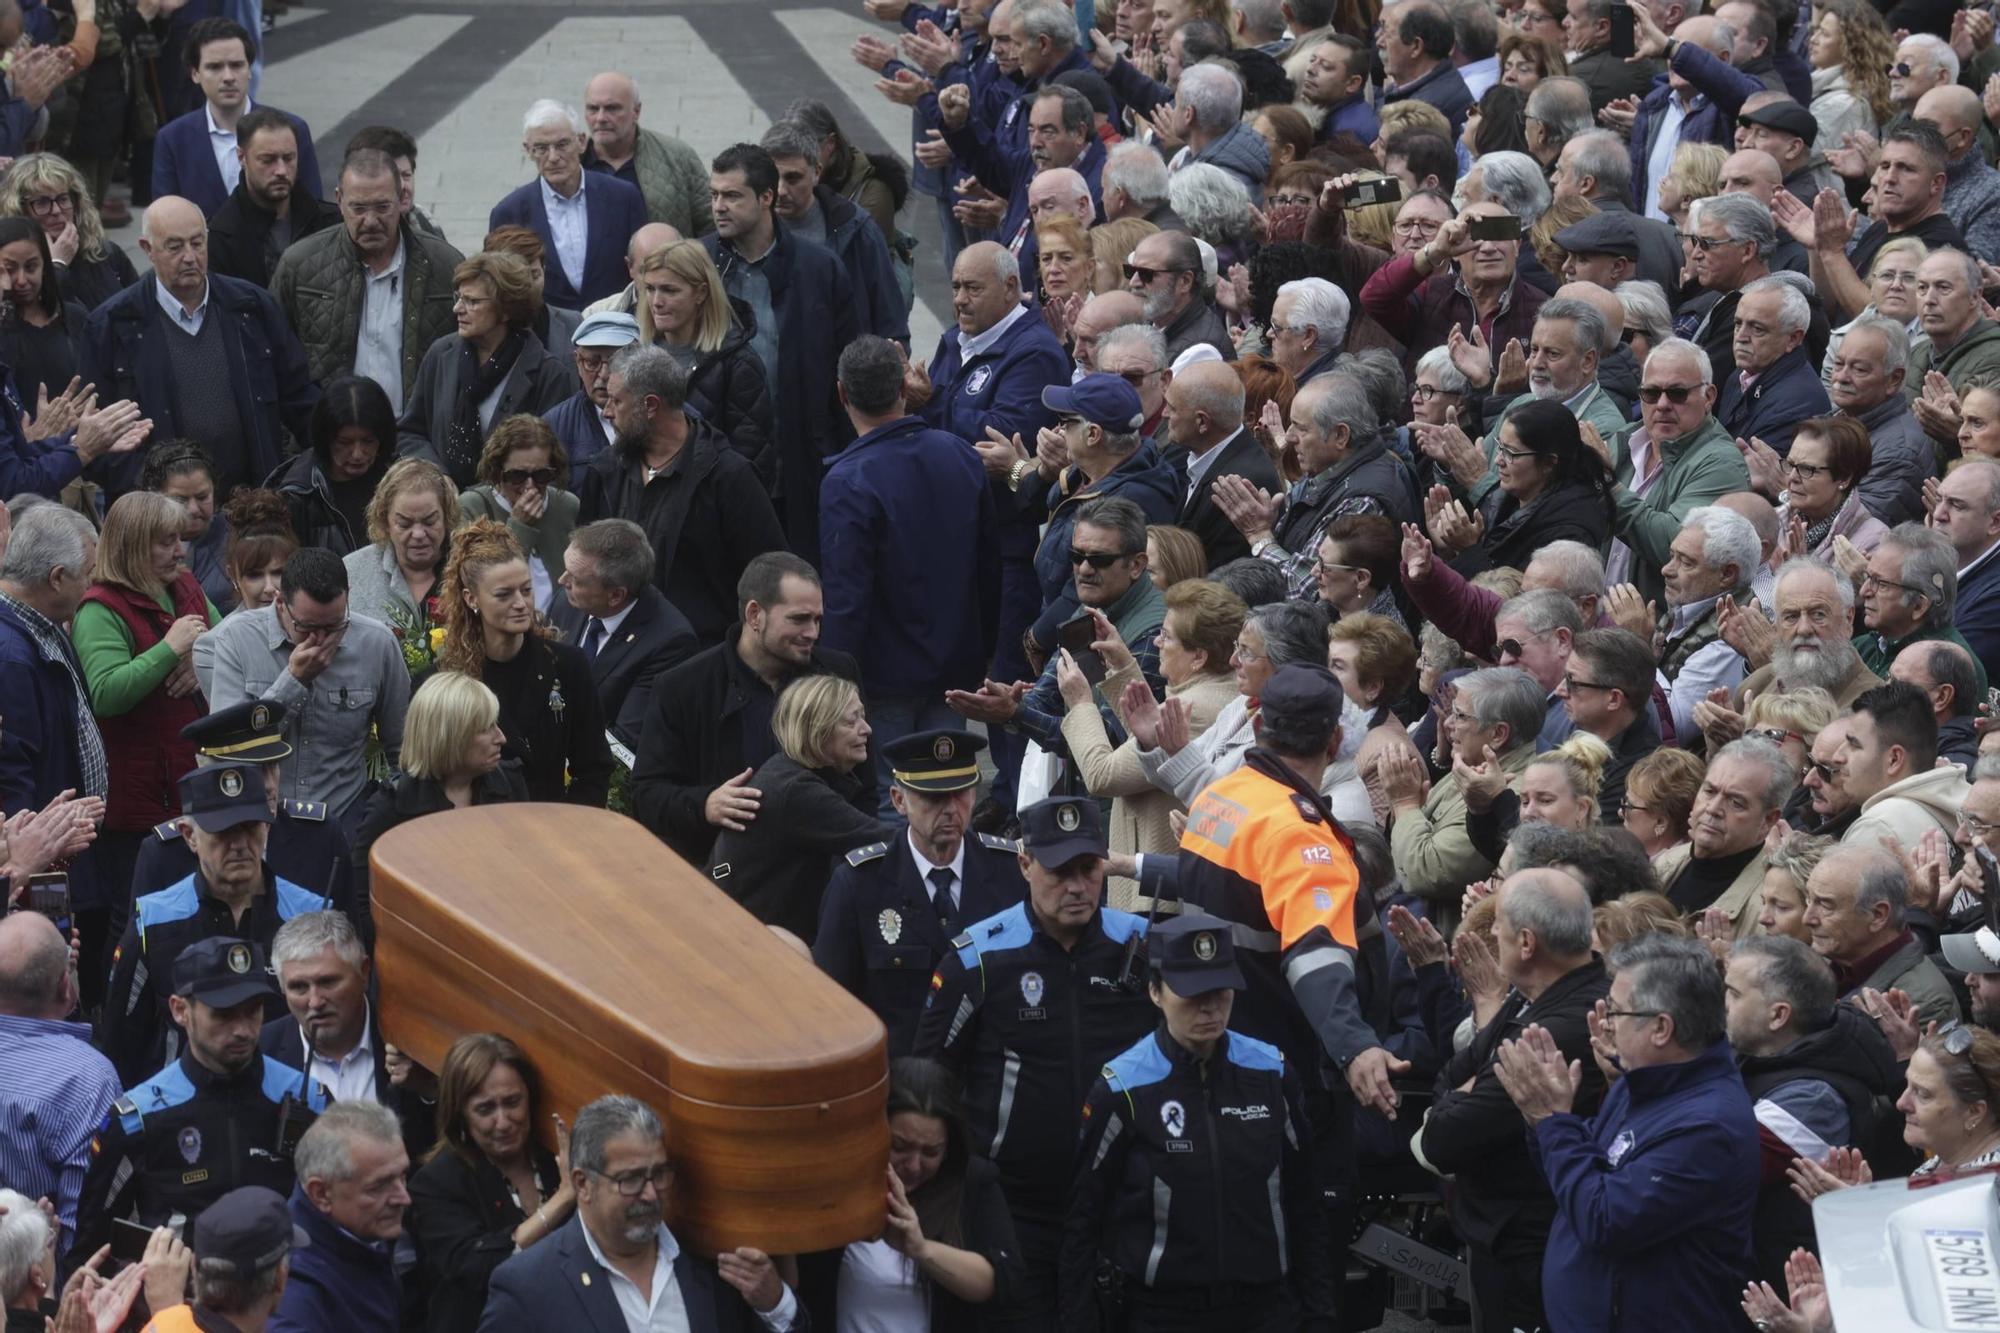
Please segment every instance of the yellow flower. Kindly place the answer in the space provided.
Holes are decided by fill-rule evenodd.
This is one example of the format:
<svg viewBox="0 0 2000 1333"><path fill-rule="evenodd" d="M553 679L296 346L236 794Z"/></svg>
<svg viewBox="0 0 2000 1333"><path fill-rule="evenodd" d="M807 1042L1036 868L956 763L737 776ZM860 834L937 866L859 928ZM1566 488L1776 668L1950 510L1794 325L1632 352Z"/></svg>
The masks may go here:
<svg viewBox="0 0 2000 1333"><path fill-rule="evenodd" d="M446 631L445 627L433 627L429 632L429 646L433 656L441 651L445 641Z"/></svg>

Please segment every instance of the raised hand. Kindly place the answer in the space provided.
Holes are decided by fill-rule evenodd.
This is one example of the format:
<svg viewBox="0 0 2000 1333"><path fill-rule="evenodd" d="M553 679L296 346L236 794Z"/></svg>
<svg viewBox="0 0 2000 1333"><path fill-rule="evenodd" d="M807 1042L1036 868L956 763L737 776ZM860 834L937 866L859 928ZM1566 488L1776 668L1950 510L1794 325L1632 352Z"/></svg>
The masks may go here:
<svg viewBox="0 0 2000 1333"><path fill-rule="evenodd" d="M1718 606L1718 621L1721 639L1740 654L1753 670L1768 664L1776 641L1776 629L1754 597L1739 608L1733 596L1725 595Z"/></svg>
<svg viewBox="0 0 2000 1333"><path fill-rule="evenodd" d="M1087 705L1092 701L1092 685L1067 649L1058 649L1056 660L1056 676L1058 687L1066 708L1071 709Z"/></svg>
<svg viewBox="0 0 2000 1333"><path fill-rule="evenodd" d="M1401 566L1406 585L1424 580L1429 576L1432 565L1433 553L1430 541L1415 524L1405 523L1402 528Z"/></svg>
<svg viewBox="0 0 2000 1333"><path fill-rule="evenodd" d="M1805 250L1812 251L1817 249L1813 210L1788 191L1779 190L1774 194L1771 205L1774 221L1794 238Z"/></svg>
<svg viewBox="0 0 2000 1333"><path fill-rule="evenodd" d="M934 87L930 79L921 77L908 69L897 71L893 79L877 80L875 90L889 101L906 106L916 106ZM922 157L924 145L919 147L919 158L925 165L940 167L949 162L950 152L946 147L942 161L933 161ZM941 140L941 133L932 129L929 133Z"/></svg>
<svg viewBox="0 0 2000 1333"><path fill-rule="evenodd" d="M1719 909L1711 908L1703 910L1694 922L1694 933L1707 947L1719 965L1727 962L1734 940L1734 926L1727 914Z"/></svg>
<svg viewBox="0 0 2000 1333"><path fill-rule="evenodd" d="M1393 809L1399 811L1420 806L1428 795L1430 784L1421 760L1412 748L1396 747L1383 755L1378 762L1378 772L1385 794Z"/></svg>
<svg viewBox="0 0 2000 1333"><path fill-rule="evenodd" d="M1264 491L1242 475L1230 474L1216 478L1211 491L1218 507L1253 547L1271 536L1276 521L1283 507L1284 497Z"/></svg>
<svg viewBox="0 0 2000 1333"><path fill-rule="evenodd" d="M1718 687L1709 691L1707 698L1696 703L1692 713L1692 721L1702 733L1713 754L1723 746L1743 735L1746 725L1743 713L1730 708L1730 691L1724 687Z"/></svg>
<svg viewBox="0 0 2000 1333"><path fill-rule="evenodd" d="M929 75L936 77L960 57L960 49L956 40L943 32L931 20L922 20L914 32L905 34L901 43L903 53Z"/></svg>
<svg viewBox="0 0 2000 1333"><path fill-rule="evenodd" d="M1474 813L1484 813L1508 786L1508 775L1499 763L1490 745L1481 746L1481 754L1476 762L1468 762L1464 755L1455 753L1452 758L1452 770L1457 779L1468 810Z"/></svg>
<svg viewBox="0 0 2000 1333"><path fill-rule="evenodd" d="M1872 176L1880 157L1880 145L1875 136L1863 131L1844 134L1842 147L1830 150L1826 155L1829 163L1838 175L1848 179L1864 180Z"/></svg>
<svg viewBox="0 0 2000 1333"><path fill-rule="evenodd" d="M1627 96L1607 103L1597 114L1600 125L1622 135L1629 135L1635 122L1637 105L1636 99Z"/></svg>
<svg viewBox="0 0 2000 1333"><path fill-rule="evenodd" d="M1530 1024L1519 1039L1504 1042L1499 1049L1496 1071L1503 1087L1531 1126L1552 1115L1570 1112L1581 1080L1581 1061L1566 1061L1546 1028Z"/></svg>
<svg viewBox="0 0 2000 1333"><path fill-rule="evenodd" d="M1140 679L1128 683L1120 699L1120 715L1126 728L1144 749L1159 749L1160 710L1158 703L1148 686Z"/></svg>
<svg viewBox="0 0 2000 1333"><path fill-rule="evenodd" d="M1907 1062L1916 1051L1923 1037L1936 1028L1935 1022L1926 1024L1920 1019L1908 994L1898 988L1885 992L1865 987L1854 1001L1878 1026L1889 1043L1899 1062Z"/></svg>
<svg viewBox="0 0 2000 1333"><path fill-rule="evenodd" d="M1606 999L1599 999L1587 1015L1587 1026L1593 1061L1608 1084L1622 1077L1623 1071L1612 1035L1612 1024L1608 1016L1609 1004Z"/></svg>
<svg viewBox="0 0 2000 1333"><path fill-rule="evenodd" d="M1468 334L1462 324L1454 324L1447 343L1452 364L1478 389L1484 389L1493 382L1494 373L1492 352L1476 322Z"/></svg>
<svg viewBox="0 0 2000 1333"><path fill-rule="evenodd" d="M1177 753L1190 743L1192 732L1191 715L1186 704L1179 698L1169 698L1162 706L1160 712L1160 747L1171 754Z"/></svg>
<svg viewBox="0 0 2000 1333"><path fill-rule="evenodd" d="M1647 5L1641 4L1631 4L1634 24L1634 55L1626 59L1631 63L1663 57L1667 48L1667 35L1653 18Z"/></svg>
<svg viewBox="0 0 2000 1333"><path fill-rule="evenodd" d="M850 55L860 65L879 73L895 58L895 49L891 44L872 34L863 34L855 39L850 47Z"/></svg>
<svg viewBox="0 0 2000 1333"><path fill-rule="evenodd" d="M1779 497L1785 489L1781 460L1775 449L1756 437L1746 439L1739 437L1734 441L1750 474L1752 489L1768 498Z"/></svg>
<svg viewBox="0 0 2000 1333"><path fill-rule="evenodd" d="M1596 426L1588 421L1579 420L1578 425L1580 435L1584 443L1596 453L1609 471L1615 471L1610 446Z"/></svg>
<svg viewBox="0 0 2000 1333"><path fill-rule="evenodd" d="M1623 583L1612 586L1607 592L1603 606L1618 628L1624 629L1650 645L1659 623L1657 604L1644 598L1634 584Z"/></svg>
<svg viewBox="0 0 2000 1333"><path fill-rule="evenodd" d="M1433 531L1440 545L1449 547L1456 551L1470 550L1481 542L1485 534L1485 517L1475 509L1469 510L1464 503L1453 499L1440 514L1440 527Z"/></svg>
<svg viewBox="0 0 2000 1333"><path fill-rule="evenodd" d="M1495 393L1524 393L1528 387L1528 369L1525 350L1519 338L1510 338L1501 351L1493 387Z"/></svg>
<svg viewBox="0 0 2000 1333"><path fill-rule="evenodd" d="M937 98L941 122L947 129L956 130L964 126L970 113L971 101L969 87L964 84L952 84L937 92Z"/></svg>
<svg viewBox="0 0 2000 1333"><path fill-rule="evenodd" d="M1813 227L1817 250L1822 254L1843 253L1855 230L1857 214L1847 208L1845 200L1840 192L1829 188L1821 191L1813 203Z"/></svg>
<svg viewBox="0 0 2000 1333"><path fill-rule="evenodd" d="M1390 908L1386 920L1389 931L1397 941L1412 968L1445 962L1450 954L1447 942L1428 918L1417 916L1399 903Z"/></svg>

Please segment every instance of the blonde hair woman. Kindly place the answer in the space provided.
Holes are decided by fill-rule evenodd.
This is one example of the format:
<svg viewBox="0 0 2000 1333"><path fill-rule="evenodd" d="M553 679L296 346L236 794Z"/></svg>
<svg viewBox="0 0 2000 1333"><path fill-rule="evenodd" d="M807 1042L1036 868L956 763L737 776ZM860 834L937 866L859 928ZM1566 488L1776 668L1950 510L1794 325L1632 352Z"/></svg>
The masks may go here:
<svg viewBox="0 0 2000 1333"><path fill-rule="evenodd" d="M1785 936L1810 944L1810 933L1804 922L1807 904L1806 885L1819 862L1839 844L1834 838L1795 831L1765 847L1766 870L1760 891L1759 929L1766 935Z"/></svg>
<svg viewBox="0 0 2000 1333"><path fill-rule="evenodd" d="M1682 143L1674 151L1667 174L1662 178L1659 188L1659 206L1683 235L1688 231L1688 204L1720 193L1721 166L1729 154L1719 145L1706 143Z"/></svg>
<svg viewBox="0 0 2000 1333"><path fill-rule="evenodd" d="M642 342L661 344L688 372L688 403L731 439L731 444L755 465L767 488L775 476L773 399L762 364L751 343L759 329L749 305L728 296L713 261L699 241L677 241L656 250L639 261L636 304Z"/></svg>
<svg viewBox="0 0 2000 1333"><path fill-rule="evenodd" d="M1132 250L1146 237L1160 230L1155 224L1139 218L1125 218L1099 224L1089 229L1088 236L1093 264L1091 286L1094 295L1124 289L1123 266Z"/></svg>
<svg viewBox="0 0 2000 1333"><path fill-rule="evenodd" d="M1184 580L1205 578L1207 571L1206 553L1199 537L1189 529L1167 524L1148 524L1147 531L1148 576L1163 593Z"/></svg>
<svg viewBox="0 0 2000 1333"><path fill-rule="evenodd" d="M1639 760L1627 773L1625 798L1620 807L1623 826L1633 834L1656 864L1663 853L1687 841L1692 808L1706 770L1702 760L1687 751L1674 748L1661 748Z"/></svg>
<svg viewBox="0 0 2000 1333"><path fill-rule="evenodd" d="M402 643L405 658L415 672L430 665L430 628L439 621L437 586L447 557L449 536L462 522L458 488L437 464L418 458L404 458L391 465L374 492L367 511L367 544L349 553L343 560L348 575L350 614L368 616L389 626Z"/></svg>
<svg viewBox="0 0 2000 1333"><path fill-rule="evenodd" d="M222 618L193 574L184 567L186 510L180 502L150 490L125 494L110 507L99 539L95 577L74 617L72 641L103 741L109 781L104 820L93 851L106 884L130 884L140 841L162 818L179 814L178 778L196 766L194 745L180 738L180 729L208 712L196 683L191 659L196 640Z"/></svg>
<svg viewBox="0 0 2000 1333"><path fill-rule="evenodd" d="M528 801L530 795L518 761L504 758L506 737L500 723L500 700L482 681L461 672L439 671L429 676L412 696L406 715L400 759L402 773L392 786L380 787L372 794L356 840L356 865L366 867L373 842L394 827L427 814L488 804ZM372 937L372 896L357 904L357 925L366 940Z"/></svg>
<svg viewBox="0 0 2000 1333"><path fill-rule="evenodd" d="M865 779L872 761L869 728L858 687L843 677L817 673L797 679L781 691L770 722L779 750L753 773L748 786L761 794L757 813L746 828L723 827L707 865L716 885L766 925L783 927L810 944L816 936L821 898L831 873L831 857L855 847L898 835L896 827L876 819L872 784Z"/></svg>
<svg viewBox="0 0 2000 1333"><path fill-rule="evenodd" d="M1542 820L1578 833L1596 824L1605 767L1612 757L1608 745L1592 733L1576 731L1557 748L1537 757L1522 773L1518 786L1521 821Z"/></svg>
<svg viewBox="0 0 2000 1333"><path fill-rule="evenodd" d="M508 757L520 760L531 799L603 807L612 768L600 703L587 660L579 648L554 641L554 631L538 620L533 604L533 581L525 554L504 526L487 518L470 523L456 533L439 596L447 629L439 666L484 681L497 697Z"/></svg>
<svg viewBox="0 0 2000 1333"><path fill-rule="evenodd" d="M135 268L122 247L108 242L93 193L81 174L63 157L46 152L21 155L0 178L0 216L26 216L38 223L47 238L54 261L61 269L61 288L66 297L91 310L139 279Z"/></svg>
<svg viewBox="0 0 2000 1333"><path fill-rule="evenodd" d="M1113 853L1170 852L1179 845L1169 818L1180 806L1172 795L1155 787L1139 763L1139 742L1129 735L1119 746L1111 742L1088 679L1065 649L1057 664L1057 680L1066 708L1061 727L1071 758L1091 795L1113 798L1107 838ZM1229 659L1248 611L1241 599L1218 583L1199 579L1178 582L1166 590L1164 618L1155 640L1167 698L1179 698L1189 712L1189 738L1199 736L1238 695ZM1095 646L1107 670L1099 692L1123 724L1122 696L1132 683L1144 681L1136 661L1123 639L1100 612L1091 611L1098 630ZM1119 877L1107 881L1108 905L1131 911L1137 900L1137 882Z"/></svg>

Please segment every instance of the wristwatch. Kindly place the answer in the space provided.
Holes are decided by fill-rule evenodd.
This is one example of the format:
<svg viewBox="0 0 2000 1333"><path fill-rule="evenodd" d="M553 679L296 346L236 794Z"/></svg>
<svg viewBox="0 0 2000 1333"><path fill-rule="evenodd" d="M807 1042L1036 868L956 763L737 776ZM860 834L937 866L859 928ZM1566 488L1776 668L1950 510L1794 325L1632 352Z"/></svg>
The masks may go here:
<svg viewBox="0 0 2000 1333"><path fill-rule="evenodd" d="M1022 483L1024 476L1035 467L1033 460L1024 458L1016 462L1010 470L1008 482L1010 489L1017 491Z"/></svg>

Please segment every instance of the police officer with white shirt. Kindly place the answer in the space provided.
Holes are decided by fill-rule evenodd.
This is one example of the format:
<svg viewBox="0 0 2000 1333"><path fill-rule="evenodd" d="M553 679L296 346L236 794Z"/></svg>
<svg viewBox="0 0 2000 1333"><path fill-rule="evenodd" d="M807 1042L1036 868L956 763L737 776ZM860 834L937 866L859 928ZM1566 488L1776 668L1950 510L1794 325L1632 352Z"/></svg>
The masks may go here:
<svg viewBox="0 0 2000 1333"><path fill-rule="evenodd" d="M911 1054L930 978L953 937L970 923L981 921L1023 901L1028 890L1018 862L1020 843L969 829L984 739L967 732L947 729L913 733L883 748L892 775L891 802L908 823L901 836L854 849L837 865L823 899L813 956L818 966L871 1008L888 1028L890 1058Z"/></svg>
<svg viewBox="0 0 2000 1333"><path fill-rule="evenodd" d="M1086 1101L1060 1266L1063 1329L1086 1333L1104 1324L1127 1333L1219 1329L1256 1333L1332 1328L1337 1274L1306 1123L1301 1080L1276 1047L1229 1030L1233 1001L1245 984L1229 922L1194 912L1157 923L1148 933L1149 995L1160 1011L1159 1027L1107 1064Z"/></svg>
<svg viewBox="0 0 2000 1333"><path fill-rule="evenodd" d="M1102 1065L1152 1027L1153 1012L1144 992L1143 918L1102 906L1107 848L1099 805L1089 798L1051 798L1020 811L1025 849L1017 859L1028 884L1028 899L967 929L939 964L918 1028L915 1054L938 1060L960 1075L973 1152L995 1163L1016 1233L1022 1269L1012 1303L989 1311L985 1329L1042 1333L1055 1326L1057 1258L1072 1179L1071 1167L1084 1099Z"/></svg>

